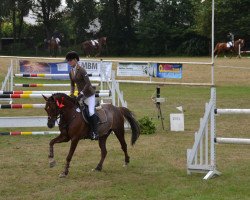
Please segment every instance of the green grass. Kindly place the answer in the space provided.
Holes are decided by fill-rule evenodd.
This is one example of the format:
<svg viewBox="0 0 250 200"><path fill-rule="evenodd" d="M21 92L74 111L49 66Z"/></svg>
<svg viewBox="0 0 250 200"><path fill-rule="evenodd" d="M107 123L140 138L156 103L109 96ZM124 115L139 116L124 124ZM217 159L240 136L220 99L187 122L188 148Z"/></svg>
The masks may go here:
<svg viewBox="0 0 250 200"><path fill-rule="evenodd" d="M128 102L128 106L135 114L138 119L147 116L151 117L158 128L155 135L141 135L134 147L130 147L130 131L126 135L131 162L127 168L123 168L124 157L119 144L114 135L110 136L107 142L108 155L104 163L103 172L94 172L90 170L97 165L100 157L99 147L97 142L85 140L80 141L72 160L69 175L64 179L57 178L63 169L70 143L55 144L55 158L58 164L53 168L49 168L48 161L48 151L49 141L55 136L0 136L0 172L1 176L0 199L7 200L19 199L56 200L88 199L99 200L116 199L123 200L137 199L154 200L231 200L245 200L250 199L249 181L250 173L249 145L216 145L218 170L222 172L222 176L206 181L202 180L203 174L186 175L186 149L192 147L194 140L194 132L198 130L200 117L203 117L205 104L210 99L210 87L199 87L166 85L161 87L161 96L166 97L167 101L161 105L164 117L165 130L162 130L160 120L157 119L157 110L151 98L156 89L156 85L148 85L127 83L119 85L124 94L124 99ZM249 108L250 90L250 85L243 79L229 81L220 76L217 83L217 108ZM229 115L216 117L217 135L225 137L249 137L250 130L249 123L250 118L248 115L238 116ZM185 121L185 132L170 132L169 127L169 114L177 112L176 107L182 105L184 109ZM32 115L45 115L45 111L38 109L25 110L1 110L1 116ZM244 71L244 76L248 76L250 72ZM18 78L18 82L25 81ZM43 101L37 99L39 104ZM29 102L35 100L25 100ZM42 82L37 80L34 82Z"/></svg>

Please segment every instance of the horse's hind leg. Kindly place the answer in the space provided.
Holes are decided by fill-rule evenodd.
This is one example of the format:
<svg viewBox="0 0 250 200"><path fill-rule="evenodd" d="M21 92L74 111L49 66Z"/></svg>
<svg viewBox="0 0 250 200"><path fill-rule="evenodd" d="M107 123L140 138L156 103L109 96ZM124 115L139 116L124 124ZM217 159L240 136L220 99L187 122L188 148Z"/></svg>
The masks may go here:
<svg viewBox="0 0 250 200"><path fill-rule="evenodd" d="M98 164L94 170L99 171L103 170L102 169L103 163L105 159L107 154L106 143L107 137L109 136L110 132L109 133L101 137L99 137L99 146L101 150L101 158Z"/></svg>
<svg viewBox="0 0 250 200"><path fill-rule="evenodd" d="M68 142L69 140L69 139L66 135L62 134L60 134L60 135L50 141L49 146L49 163L50 167L54 167L56 163L54 159L54 145L55 143Z"/></svg>
<svg viewBox="0 0 250 200"><path fill-rule="evenodd" d="M114 132L121 145L121 149L123 150L125 157L124 167L127 166L130 160L130 159L129 155L128 157L127 146L124 135L124 129L120 129L122 130L117 131L119 130L114 130Z"/></svg>

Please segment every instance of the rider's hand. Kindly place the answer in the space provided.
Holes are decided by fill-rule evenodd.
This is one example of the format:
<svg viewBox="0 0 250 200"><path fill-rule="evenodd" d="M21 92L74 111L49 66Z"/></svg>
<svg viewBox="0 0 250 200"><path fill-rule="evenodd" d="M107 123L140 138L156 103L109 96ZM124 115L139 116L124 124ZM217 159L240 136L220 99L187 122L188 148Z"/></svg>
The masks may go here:
<svg viewBox="0 0 250 200"><path fill-rule="evenodd" d="M85 95L80 93L76 99L78 101L81 99L83 99L83 102L87 97Z"/></svg>

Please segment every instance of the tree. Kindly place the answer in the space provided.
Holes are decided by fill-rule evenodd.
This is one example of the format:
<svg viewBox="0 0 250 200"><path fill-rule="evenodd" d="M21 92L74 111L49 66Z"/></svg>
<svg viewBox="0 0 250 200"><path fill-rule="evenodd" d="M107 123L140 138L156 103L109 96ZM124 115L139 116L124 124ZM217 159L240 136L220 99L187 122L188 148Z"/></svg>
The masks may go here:
<svg viewBox="0 0 250 200"><path fill-rule="evenodd" d="M143 54L145 53L149 55L158 55L169 54L177 50L180 45L190 39L191 33L193 31L192 27L194 23L193 12L194 8L191 0L178 0L173 1L165 0L158 1L144 0L140 0L140 17L138 23L138 38L139 40L138 51Z"/></svg>
<svg viewBox="0 0 250 200"><path fill-rule="evenodd" d="M33 1L32 10L36 16L38 21L44 24L45 34L48 39L51 37L53 30L54 32L56 22L61 18L60 13L59 7L61 4L61 0L31 0Z"/></svg>
<svg viewBox="0 0 250 200"><path fill-rule="evenodd" d="M227 0L216 0L215 3L215 42L223 41L225 42L227 38L226 37L227 33L230 31L234 33L236 38L238 37L242 37L246 39L250 39L250 23L249 0L239 0L235 1ZM196 31L201 34L210 38L211 38L211 0L205 0L200 5L196 4L196 10L195 14L196 24Z"/></svg>
<svg viewBox="0 0 250 200"><path fill-rule="evenodd" d="M6 0L2 0L0 6L0 25L3 20L4 17L7 17L12 20L13 35L14 41L14 43L17 37L20 38L21 36L22 29L23 25L23 17L27 15L28 15L29 11L31 7L31 0L12 0L8 1Z"/></svg>
<svg viewBox="0 0 250 200"><path fill-rule="evenodd" d="M1 0L0 3L0 38L2 35L2 24L4 20L4 18L8 16L9 14L10 5L10 1L6 0Z"/></svg>
<svg viewBox="0 0 250 200"><path fill-rule="evenodd" d="M18 30L18 38L21 39L21 35L23 27L23 22L24 22L23 18L28 15L30 10L32 6L32 0L18 0L17 3L17 15L19 27Z"/></svg>
<svg viewBox="0 0 250 200"><path fill-rule="evenodd" d="M76 38L78 42L81 42L85 40L90 39L89 37L93 37L92 33L88 33L87 29L89 28L89 24L97 18L97 12L96 5L97 3L93 0L78 0L80 1L67 0L67 3L70 14L72 25L74 30L76 34Z"/></svg>
<svg viewBox="0 0 250 200"><path fill-rule="evenodd" d="M134 46L135 34L135 20L137 16L137 0L100 0L100 4L99 9L100 9L100 13L99 17L102 25L101 32L104 35L108 36L109 49L113 51L110 53L115 53L119 55L122 54L128 54Z"/></svg>
<svg viewBox="0 0 250 200"><path fill-rule="evenodd" d="M219 0L215 8L216 23L215 24L216 32L216 36L219 38L225 38L226 34L230 31L234 33L235 35L235 39L243 37L243 38L250 39L250 22L249 24L250 19L249 4L249 0L239 0L235 1L225 0Z"/></svg>

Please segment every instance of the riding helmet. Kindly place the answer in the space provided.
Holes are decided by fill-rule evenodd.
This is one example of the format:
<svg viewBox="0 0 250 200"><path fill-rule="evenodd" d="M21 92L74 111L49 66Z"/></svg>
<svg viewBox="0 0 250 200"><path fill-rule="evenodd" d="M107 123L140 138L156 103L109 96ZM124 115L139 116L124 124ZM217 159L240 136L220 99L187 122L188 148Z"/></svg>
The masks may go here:
<svg viewBox="0 0 250 200"><path fill-rule="evenodd" d="M78 53L74 51L71 51L66 54L66 59L67 61L75 59L78 61L79 61L79 57Z"/></svg>

